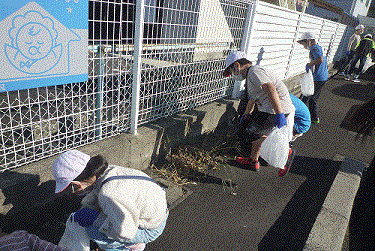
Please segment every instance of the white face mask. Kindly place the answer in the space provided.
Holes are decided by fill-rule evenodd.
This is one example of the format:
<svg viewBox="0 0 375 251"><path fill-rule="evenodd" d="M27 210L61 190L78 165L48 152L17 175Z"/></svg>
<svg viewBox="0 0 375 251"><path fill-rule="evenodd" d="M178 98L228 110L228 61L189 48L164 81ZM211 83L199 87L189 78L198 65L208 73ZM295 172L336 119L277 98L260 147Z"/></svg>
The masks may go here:
<svg viewBox="0 0 375 251"><path fill-rule="evenodd" d="M233 79L236 81L243 81L245 78L241 75L243 74L239 74L237 75L233 75Z"/></svg>

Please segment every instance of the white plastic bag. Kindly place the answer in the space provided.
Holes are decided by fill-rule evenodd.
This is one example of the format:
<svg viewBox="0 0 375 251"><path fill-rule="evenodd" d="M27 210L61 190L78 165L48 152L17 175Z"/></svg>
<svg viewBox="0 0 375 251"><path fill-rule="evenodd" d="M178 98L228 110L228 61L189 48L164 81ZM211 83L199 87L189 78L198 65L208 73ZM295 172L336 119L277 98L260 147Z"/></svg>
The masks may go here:
<svg viewBox="0 0 375 251"><path fill-rule="evenodd" d="M74 213L72 213L68 219L66 223L66 227L63 235L60 241L58 246L65 248L72 251L90 251L90 238L85 228L79 225L77 222L73 221L73 217Z"/></svg>
<svg viewBox="0 0 375 251"><path fill-rule="evenodd" d="M373 63L371 57L367 57L362 71L363 73L367 71L367 69L371 67L371 66L375 64Z"/></svg>
<svg viewBox="0 0 375 251"><path fill-rule="evenodd" d="M270 165L277 168L284 168L287 161L289 152L288 128L289 127L285 126L280 129L278 128L274 129L261 145L260 156Z"/></svg>
<svg viewBox="0 0 375 251"><path fill-rule="evenodd" d="M301 89L301 93L305 96L310 96L314 94L314 82L311 68L307 73L304 74L300 81Z"/></svg>
<svg viewBox="0 0 375 251"><path fill-rule="evenodd" d="M360 65L360 60L358 60L355 66L355 68L357 68L358 69Z"/></svg>

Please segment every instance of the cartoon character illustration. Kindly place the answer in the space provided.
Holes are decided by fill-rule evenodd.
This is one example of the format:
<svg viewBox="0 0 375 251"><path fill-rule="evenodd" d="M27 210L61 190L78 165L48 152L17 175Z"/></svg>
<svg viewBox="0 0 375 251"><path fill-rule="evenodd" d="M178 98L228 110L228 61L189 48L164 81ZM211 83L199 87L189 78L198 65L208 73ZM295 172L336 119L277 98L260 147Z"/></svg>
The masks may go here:
<svg viewBox="0 0 375 251"><path fill-rule="evenodd" d="M40 74L48 71L55 67L61 58L62 50L62 44L56 45L56 40L58 36L58 33L54 27L54 23L52 19L44 16L40 13L35 11L29 11L22 15L15 16L12 22L12 26L9 31L9 35L12 40L11 45L5 44L5 53L10 63L21 72L32 74Z"/></svg>

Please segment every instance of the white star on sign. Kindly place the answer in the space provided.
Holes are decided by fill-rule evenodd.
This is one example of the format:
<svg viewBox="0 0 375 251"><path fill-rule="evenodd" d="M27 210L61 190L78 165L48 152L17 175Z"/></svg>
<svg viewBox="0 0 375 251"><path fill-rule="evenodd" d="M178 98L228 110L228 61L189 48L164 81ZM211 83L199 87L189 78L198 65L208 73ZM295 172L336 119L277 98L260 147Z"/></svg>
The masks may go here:
<svg viewBox="0 0 375 251"><path fill-rule="evenodd" d="M68 7L67 9L68 13L72 13L72 8Z"/></svg>

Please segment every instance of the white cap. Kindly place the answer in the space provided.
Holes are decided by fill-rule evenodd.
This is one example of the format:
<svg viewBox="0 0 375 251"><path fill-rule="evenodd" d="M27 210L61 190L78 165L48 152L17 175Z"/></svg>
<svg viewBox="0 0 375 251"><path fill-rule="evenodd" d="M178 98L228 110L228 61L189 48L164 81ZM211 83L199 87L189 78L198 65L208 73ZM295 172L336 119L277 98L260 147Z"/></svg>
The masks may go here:
<svg viewBox="0 0 375 251"><path fill-rule="evenodd" d="M55 193L59 193L63 191L74 179L80 175L85 168L87 164L90 159L90 156L77 150L70 150L63 153L56 159L52 165L52 172L55 179L56 183Z"/></svg>
<svg viewBox="0 0 375 251"><path fill-rule="evenodd" d="M315 36L310 32L306 32L302 33L301 37L296 41L309 40L315 39Z"/></svg>
<svg viewBox="0 0 375 251"><path fill-rule="evenodd" d="M356 30L360 30L365 28L364 25L360 24L356 26L355 29Z"/></svg>
<svg viewBox="0 0 375 251"><path fill-rule="evenodd" d="M226 58L226 67L223 73L223 74L225 77L229 77L231 75L228 70L229 70L229 66L238 60L244 58L246 59L246 54L244 52L240 51L235 51Z"/></svg>

